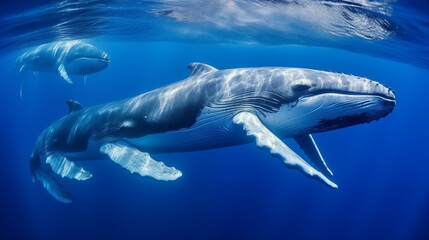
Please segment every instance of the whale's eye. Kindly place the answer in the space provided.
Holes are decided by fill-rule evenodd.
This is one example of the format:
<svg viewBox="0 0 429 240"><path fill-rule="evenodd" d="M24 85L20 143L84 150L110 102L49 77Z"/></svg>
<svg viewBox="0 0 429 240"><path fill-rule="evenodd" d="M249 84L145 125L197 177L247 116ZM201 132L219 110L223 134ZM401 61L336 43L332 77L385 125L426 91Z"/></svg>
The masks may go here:
<svg viewBox="0 0 429 240"><path fill-rule="evenodd" d="M295 91L301 92L306 91L311 87L309 84L303 83L299 83L294 85L293 84L292 89Z"/></svg>
<svg viewBox="0 0 429 240"><path fill-rule="evenodd" d="M128 121L124 121L121 125L120 128L121 130L125 129L129 129L135 126L134 122L132 121L126 120Z"/></svg>

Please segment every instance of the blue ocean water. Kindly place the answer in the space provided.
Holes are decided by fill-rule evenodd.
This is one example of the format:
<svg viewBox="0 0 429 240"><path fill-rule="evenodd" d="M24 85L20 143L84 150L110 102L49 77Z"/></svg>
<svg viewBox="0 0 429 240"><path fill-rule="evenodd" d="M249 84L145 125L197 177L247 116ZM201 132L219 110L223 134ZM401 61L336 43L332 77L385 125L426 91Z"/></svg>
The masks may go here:
<svg viewBox="0 0 429 240"><path fill-rule="evenodd" d="M428 28L429 15L426 1L324 1L326 9L316 1L214 1L204 9L200 1L138 1L134 3L121 1L51 2L39 3L20 1L13 5L2 3L0 70L0 142L0 192L0 239L339 239L429 239L429 157L426 138L429 134L427 101L429 85ZM370 78L393 88L398 103L390 115L375 122L313 135L333 174L339 189L333 190L292 170L253 144L198 152L153 155L155 159L181 170L184 176L173 182L162 182L132 174L107 159L80 162L94 176L84 183L61 178L63 186L76 198L74 204L62 204L50 196L40 184L33 184L29 169L29 158L37 138L44 129L69 112L65 100L74 99L86 106L127 98L186 78L189 74L188 64L196 61L206 63L220 69L241 67L280 66L308 68L351 74ZM106 51L112 61L104 71L89 75L85 86L81 76L72 76L76 84L68 85L58 74L41 72L36 76L28 72L24 76L28 81L21 101L17 74L14 70L15 59L29 47L59 39L82 39ZM315 22L300 22L301 16L270 14L262 15L292 19L292 24L283 30L264 23L274 19L258 20L264 10L273 11L270 4L294 5L293 12L308 13L302 9L317 9L317 13L343 6L340 15L352 20L360 16L359 20L341 24L335 19L315 28ZM375 18L378 28L360 25ZM202 34L185 34L189 27ZM215 9L234 9L229 15ZM293 141L285 140L292 148L298 149ZM260 11L251 11L250 6L258 6Z"/></svg>

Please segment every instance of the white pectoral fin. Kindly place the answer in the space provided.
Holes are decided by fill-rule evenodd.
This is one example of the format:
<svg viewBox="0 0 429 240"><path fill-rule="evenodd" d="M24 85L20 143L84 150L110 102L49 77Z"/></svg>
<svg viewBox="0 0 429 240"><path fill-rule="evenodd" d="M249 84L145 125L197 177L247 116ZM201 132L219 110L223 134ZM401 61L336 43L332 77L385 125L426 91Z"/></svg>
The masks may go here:
<svg viewBox="0 0 429 240"><path fill-rule="evenodd" d="M295 141L297 142L300 147L314 164L320 170L325 174L327 174L331 177L333 175L331 170L329 169L320 152L311 134L307 134L309 135L302 135L294 137Z"/></svg>
<svg viewBox="0 0 429 240"><path fill-rule="evenodd" d="M42 183L43 187L56 199L61 202L65 203L69 203L73 202L73 198L69 194L55 179L52 175L50 170L41 168L41 160L39 155L32 155L30 159L30 170L33 177L33 181ZM49 164L58 166L62 164L55 164L58 162L54 159L57 157L51 157L49 161L46 159ZM57 173L59 172L57 167ZM56 167L51 167L54 168Z"/></svg>
<svg viewBox="0 0 429 240"><path fill-rule="evenodd" d="M62 78L68 82L69 84L73 84L72 80L69 77L65 68L64 64L60 64L58 67L58 70Z"/></svg>
<svg viewBox="0 0 429 240"><path fill-rule="evenodd" d="M281 159L285 163L287 167L297 169L309 177L314 178L324 183L333 188L338 188L338 186L327 178L320 172L315 169L305 161L263 125L263 124L255 114L247 112L242 112L233 117L233 122L238 125L241 125L248 135L254 137L256 141L257 146L261 148L270 152L274 156Z"/></svg>
<svg viewBox="0 0 429 240"><path fill-rule="evenodd" d="M122 142L120 143L107 143L101 146L100 151L108 155L111 160L133 173L135 172L142 176L149 176L154 178L158 180L162 180L166 181L171 180L175 180L183 175L181 172L175 168L166 166L163 162L156 161L150 157L151 156L147 153L142 152L127 144Z"/></svg>
<svg viewBox="0 0 429 240"><path fill-rule="evenodd" d="M73 162L70 161L62 155L58 153L56 153L49 155L46 159L46 163L50 165L53 172L57 173L59 175L64 178L65 177L82 181L86 180L92 177L92 174L86 171L81 167L76 166Z"/></svg>

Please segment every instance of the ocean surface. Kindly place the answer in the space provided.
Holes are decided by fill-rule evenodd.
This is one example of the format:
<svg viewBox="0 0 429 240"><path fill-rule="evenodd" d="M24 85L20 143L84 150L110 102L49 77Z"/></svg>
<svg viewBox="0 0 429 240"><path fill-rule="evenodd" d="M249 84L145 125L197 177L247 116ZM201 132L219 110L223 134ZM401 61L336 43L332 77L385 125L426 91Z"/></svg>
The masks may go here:
<svg viewBox="0 0 429 240"><path fill-rule="evenodd" d="M429 2L424 0L377 0L319 1L301 0L287 1L239 0L187 1L171 0L149 1L18 1L0 2L0 239L328 239L429 239L429 126ZM176 181L164 182L130 173L108 159L78 162L94 176L83 182L67 179L59 179L75 200L73 204L64 204L55 200L40 184L33 184L29 168L29 158L37 138L45 128L68 113L67 99L77 100L85 107L131 97L186 78L191 74L186 67L190 62L203 62L220 69L244 67L277 66L308 68L357 75L377 81L394 89L397 103L393 113L377 121L313 135L323 156L334 175L331 179L340 186L335 190L285 167L283 163L253 144L196 152L152 155L156 159L182 170L183 176ZM73 85L68 84L58 73L23 73L27 82L21 100L19 96L19 75L14 63L20 54L43 43L75 39L85 41L107 52L111 61L106 69L88 76L85 84L82 76L72 75ZM302 154L293 140L285 139L287 144Z"/></svg>

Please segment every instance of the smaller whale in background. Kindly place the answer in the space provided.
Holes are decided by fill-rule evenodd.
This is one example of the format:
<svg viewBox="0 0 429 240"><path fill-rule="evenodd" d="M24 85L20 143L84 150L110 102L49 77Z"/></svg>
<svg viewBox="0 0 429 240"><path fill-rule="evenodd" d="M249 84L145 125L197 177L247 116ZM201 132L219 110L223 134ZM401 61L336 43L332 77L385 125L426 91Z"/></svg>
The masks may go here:
<svg viewBox="0 0 429 240"><path fill-rule="evenodd" d="M108 66L110 59L106 52L90 44L77 40L71 41L61 41L41 45L24 53L17 59L16 66L21 74L25 71L32 71L35 73L42 71L43 72L58 72L64 80L71 84L73 83L69 76L69 75L84 75L85 80L87 75L103 70ZM20 76L20 97L22 97L23 80Z"/></svg>

